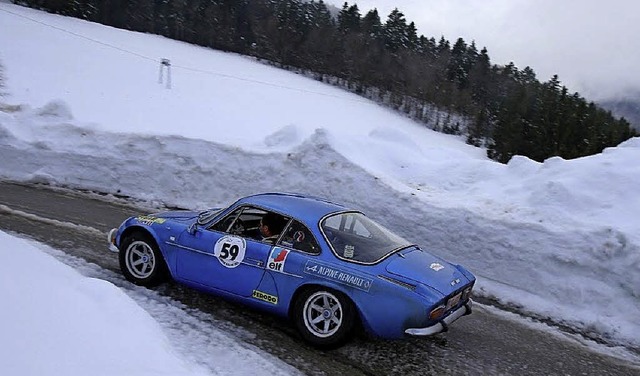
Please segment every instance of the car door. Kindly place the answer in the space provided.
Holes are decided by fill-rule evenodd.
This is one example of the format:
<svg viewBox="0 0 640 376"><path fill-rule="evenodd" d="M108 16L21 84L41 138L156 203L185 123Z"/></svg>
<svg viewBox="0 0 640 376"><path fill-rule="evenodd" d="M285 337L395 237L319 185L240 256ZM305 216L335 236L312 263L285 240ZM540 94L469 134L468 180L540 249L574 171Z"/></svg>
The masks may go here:
<svg viewBox="0 0 640 376"><path fill-rule="evenodd" d="M183 249L178 254L176 261L176 271L179 278L202 285L208 288L217 289L243 296L251 296L252 292L259 284L264 274L266 261L269 255L272 245L262 242L257 227L264 210L246 206L238 208L208 228L201 227L192 232L185 231L180 237L178 242Z"/></svg>
<svg viewBox="0 0 640 376"><path fill-rule="evenodd" d="M321 251L317 241L310 230L306 228L303 224L294 219L292 219L277 244L271 252L266 265L269 277L273 279L273 288L269 284L269 278L264 278L261 288L265 292L275 296L284 297L290 297L303 281L304 283L305 268L309 262L316 260Z"/></svg>

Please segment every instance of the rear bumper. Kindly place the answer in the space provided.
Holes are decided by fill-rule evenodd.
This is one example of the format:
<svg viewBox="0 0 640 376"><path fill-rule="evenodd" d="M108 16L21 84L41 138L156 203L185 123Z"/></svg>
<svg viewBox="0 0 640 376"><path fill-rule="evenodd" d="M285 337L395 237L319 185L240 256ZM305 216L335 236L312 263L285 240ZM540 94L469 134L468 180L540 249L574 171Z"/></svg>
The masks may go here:
<svg viewBox="0 0 640 376"><path fill-rule="evenodd" d="M113 252L118 253L119 251L115 244L115 239L118 228L114 228L109 231L107 238L109 246L109 250Z"/></svg>
<svg viewBox="0 0 640 376"><path fill-rule="evenodd" d="M417 336L427 336L447 331L449 325L461 317L470 314L472 311L472 300L470 299L465 304L454 311L439 322L431 326L423 328L410 328L405 330L405 333L410 335Z"/></svg>

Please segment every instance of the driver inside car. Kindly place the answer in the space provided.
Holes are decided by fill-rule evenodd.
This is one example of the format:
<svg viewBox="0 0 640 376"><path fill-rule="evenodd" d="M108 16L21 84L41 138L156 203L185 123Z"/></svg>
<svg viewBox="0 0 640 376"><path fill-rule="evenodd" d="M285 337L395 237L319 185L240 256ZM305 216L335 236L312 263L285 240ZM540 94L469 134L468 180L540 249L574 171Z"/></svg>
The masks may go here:
<svg viewBox="0 0 640 376"><path fill-rule="evenodd" d="M270 244L274 244L279 237L287 222L285 218L278 214L271 212L267 212L262 218L260 222L259 229L260 233L262 237L262 241Z"/></svg>

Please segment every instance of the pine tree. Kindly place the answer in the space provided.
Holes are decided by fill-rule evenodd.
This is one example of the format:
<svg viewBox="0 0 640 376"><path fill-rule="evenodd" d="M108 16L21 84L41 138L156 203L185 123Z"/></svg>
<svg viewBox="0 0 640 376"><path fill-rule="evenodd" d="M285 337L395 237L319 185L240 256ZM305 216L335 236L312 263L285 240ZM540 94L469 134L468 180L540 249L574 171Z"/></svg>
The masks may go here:
<svg viewBox="0 0 640 376"><path fill-rule="evenodd" d="M450 51L450 45L449 41L444 38L444 36L441 36L437 46L437 52L440 54L445 53L449 53Z"/></svg>
<svg viewBox="0 0 640 376"><path fill-rule="evenodd" d="M413 51L417 51L418 45L418 41L419 39L417 35L417 29L414 22L410 22L406 29L406 33L407 43L406 48Z"/></svg>
<svg viewBox="0 0 640 376"><path fill-rule="evenodd" d="M332 27L334 24L332 16L323 0L315 1L311 0L308 4L308 14L310 15L311 21L316 28L325 28Z"/></svg>
<svg viewBox="0 0 640 376"><path fill-rule="evenodd" d="M384 27L384 36L386 48L393 52L394 52L401 48L407 48L409 44L408 31L408 26L404 14L395 8L389 15Z"/></svg>
<svg viewBox="0 0 640 376"><path fill-rule="evenodd" d="M321 72L334 74L332 62L341 51L336 51L336 29L334 21L325 3L321 0L318 2L311 1L307 6L306 12L308 15L311 26L307 36L304 41L300 46L304 61L306 66L315 71L318 77L321 77Z"/></svg>
<svg viewBox="0 0 640 376"><path fill-rule="evenodd" d="M375 9L371 10L363 17L361 25L362 31L370 37L372 38L381 40L383 37L383 26L380 19L377 9L373 8Z"/></svg>
<svg viewBox="0 0 640 376"><path fill-rule="evenodd" d="M344 33L352 32L356 32L360 31L361 23L361 15L357 5L355 4L350 7L346 1L338 15L338 29Z"/></svg>
<svg viewBox="0 0 640 376"><path fill-rule="evenodd" d="M433 37L429 38L425 37L424 35L420 35L418 39L418 44L416 50L416 52L424 57L431 59L437 57L437 52L436 47L437 45L435 40Z"/></svg>
<svg viewBox="0 0 640 376"><path fill-rule="evenodd" d="M468 80L468 72L471 66L467 53L467 44L462 38L458 38L451 51L450 57L447 69L447 79L452 82L457 84L461 88L465 88Z"/></svg>
<svg viewBox="0 0 640 376"><path fill-rule="evenodd" d="M490 101L488 94L488 87L490 86L491 74L491 66L489 56L486 48L483 48L475 60L473 66L469 72L469 83L473 99L479 104L484 107L488 105Z"/></svg>
<svg viewBox="0 0 640 376"><path fill-rule="evenodd" d="M298 48L303 44L308 33L311 29L312 25L307 15L305 6L301 0L283 0L276 5L276 15L278 34L275 43L275 47L278 54L278 60L283 63L289 65L295 65L300 62L300 52Z"/></svg>

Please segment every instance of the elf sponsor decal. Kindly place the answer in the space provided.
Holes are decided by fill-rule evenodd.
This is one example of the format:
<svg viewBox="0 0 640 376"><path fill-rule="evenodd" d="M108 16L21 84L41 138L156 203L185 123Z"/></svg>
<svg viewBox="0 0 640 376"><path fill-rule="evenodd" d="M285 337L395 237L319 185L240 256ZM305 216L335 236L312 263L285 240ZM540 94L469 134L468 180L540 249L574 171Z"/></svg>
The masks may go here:
<svg viewBox="0 0 640 376"><path fill-rule="evenodd" d="M305 273L317 276L359 289L368 293L373 282L372 279L360 276L350 272L343 271L321 263L309 260L308 260L303 268Z"/></svg>
<svg viewBox="0 0 640 376"><path fill-rule="evenodd" d="M290 251L279 247L275 247L271 252L267 264L267 269L278 272L283 272L286 260L288 255Z"/></svg>
<svg viewBox="0 0 640 376"><path fill-rule="evenodd" d="M139 216L135 218L139 223L150 226L154 224L155 223L161 224L165 222L167 220L163 218L158 218L151 216Z"/></svg>
<svg viewBox="0 0 640 376"><path fill-rule="evenodd" d="M256 299L264 301L272 304L277 305L278 301L278 297L257 290L253 290L252 297Z"/></svg>
<svg viewBox="0 0 640 376"><path fill-rule="evenodd" d="M224 266L228 268L234 268L240 265L245 257L246 243L244 239L236 236L226 235L217 241L214 248L214 255L220 262Z"/></svg>

